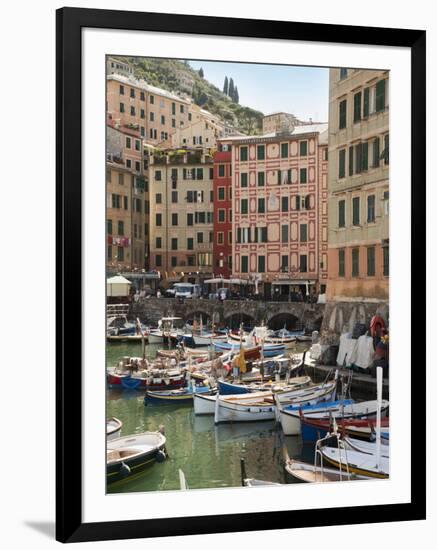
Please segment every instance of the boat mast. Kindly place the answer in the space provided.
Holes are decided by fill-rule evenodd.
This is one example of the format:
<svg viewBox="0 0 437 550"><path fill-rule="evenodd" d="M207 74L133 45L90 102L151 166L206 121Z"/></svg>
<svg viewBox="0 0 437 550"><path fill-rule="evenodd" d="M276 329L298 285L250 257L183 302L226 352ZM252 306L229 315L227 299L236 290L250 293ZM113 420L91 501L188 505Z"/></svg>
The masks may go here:
<svg viewBox="0 0 437 550"><path fill-rule="evenodd" d="M376 370L377 378L377 406L376 429L376 467L378 471L380 467L381 443L381 414L382 398L382 394L383 368L378 366Z"/></svg>

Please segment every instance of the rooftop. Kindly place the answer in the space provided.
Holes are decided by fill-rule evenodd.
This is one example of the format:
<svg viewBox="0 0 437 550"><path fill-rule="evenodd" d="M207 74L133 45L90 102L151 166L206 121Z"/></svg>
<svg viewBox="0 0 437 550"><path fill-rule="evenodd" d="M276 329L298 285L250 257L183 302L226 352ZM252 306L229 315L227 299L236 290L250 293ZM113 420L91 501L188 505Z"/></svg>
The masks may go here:
<svg viewBox="0 0 437 550"><path fill-rule="evenodd" d="M327 137L328 123L322 123L320 124L310 124L295 126L291 132L272 132L264 134L248 136L230 136L222 139L219 141L227 142L231 141L236 142L243 141L245 142L253 140L254 141L279 139L287 137L292 138L297 136L319 133L321 138L325 139L325 132Z"/></svg>
<svg viewBox="0 0 437 550"><path fill-rule="evenodd" d="M144 80L139 80L133 77L130 77L118 74L107 75L107 80L114 80L124 84L132 86L148 92L154 94L158 95L177 101L187 104L187 105L191 103L188 99L172 93L166 90L153 86L149 84Z"/></svg>

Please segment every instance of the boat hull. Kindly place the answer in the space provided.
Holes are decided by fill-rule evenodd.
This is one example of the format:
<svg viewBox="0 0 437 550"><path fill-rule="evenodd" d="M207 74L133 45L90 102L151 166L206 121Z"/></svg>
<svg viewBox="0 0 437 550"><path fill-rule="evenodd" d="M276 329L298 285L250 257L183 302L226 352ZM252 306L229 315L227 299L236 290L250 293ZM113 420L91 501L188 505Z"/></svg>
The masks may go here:
<svg viewBox="0 0 437 550"><path fill-rule="evenodd" d="M208 415L213 416L215 413L215 403L217 396L215 395L208 395L195 393L193 397L194 411L196 416Z"/></svg>
<svg viewBox="0 0 437 550"><path fill-rule="evenodd" d="M249 422L272 421L275 419L275 407L273 403L271 404L242 403L229 402L229 401L222 399L218 396L216 400L214 418L215 424L223 423L244 422Z"/></svg>

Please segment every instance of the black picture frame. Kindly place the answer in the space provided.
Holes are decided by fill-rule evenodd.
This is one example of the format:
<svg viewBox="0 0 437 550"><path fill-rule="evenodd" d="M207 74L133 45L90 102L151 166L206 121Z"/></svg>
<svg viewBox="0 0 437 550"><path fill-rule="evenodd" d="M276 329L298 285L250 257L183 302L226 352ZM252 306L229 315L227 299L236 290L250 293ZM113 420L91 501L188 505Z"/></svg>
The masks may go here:
<svg viewBox="0 0 437 550"><path fill-rule="evenodd" d="M420 300L412 300L411 307L412 320L425 317L424 279L425 267L425 75L426 32L421 30L414 30L240 19L154 13L68 8L62 8L56 13L57 89L57 341L56 472L56 539L62 542L72 542L213 533L270 529L416 520L425 519L426 513L425 414L425 370L420 368L420 377L411 376L412 444L411 467L411 503L325 509L233 514L210 516L90 523L82 523L82 470L81 463L82 445L80 429L82 414L79 388L82 382L80 369L82 348L80 328L82 324L81 251L82 228L81 211L81 32L83 28L117 29L246 37L402 47L410 48L412 79L411 95L412 117L411 121L412 155L411 182L412 204L412 297L420 287ZM412 321L411 341L421 343L414 347L414 364L425 365L425 347L421 324Z"/></svg>

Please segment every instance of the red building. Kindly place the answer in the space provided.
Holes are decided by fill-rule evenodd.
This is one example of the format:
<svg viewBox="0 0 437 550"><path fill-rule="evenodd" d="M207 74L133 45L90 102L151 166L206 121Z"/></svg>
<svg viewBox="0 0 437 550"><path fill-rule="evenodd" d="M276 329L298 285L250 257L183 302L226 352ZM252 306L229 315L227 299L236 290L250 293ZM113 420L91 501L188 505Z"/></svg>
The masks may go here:
<svg viewBox="0 0 437 550"><path fill-rule="evenodd" d="M218 150L214 155L214 169L213 192L214 202L213 253L213 267L214 275L220 275L227 279L232 273L232 157L231 146L225 143L221 143Z"/></svg>

